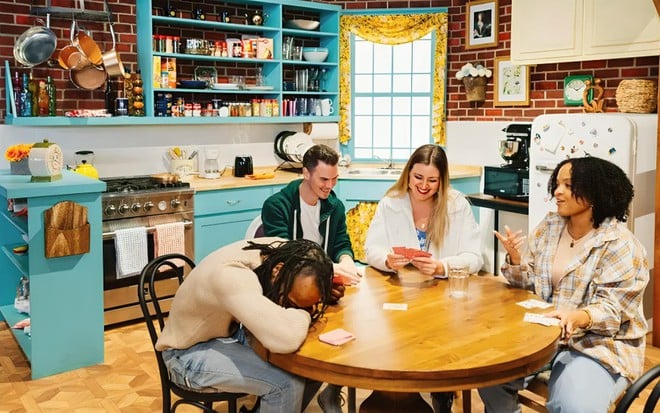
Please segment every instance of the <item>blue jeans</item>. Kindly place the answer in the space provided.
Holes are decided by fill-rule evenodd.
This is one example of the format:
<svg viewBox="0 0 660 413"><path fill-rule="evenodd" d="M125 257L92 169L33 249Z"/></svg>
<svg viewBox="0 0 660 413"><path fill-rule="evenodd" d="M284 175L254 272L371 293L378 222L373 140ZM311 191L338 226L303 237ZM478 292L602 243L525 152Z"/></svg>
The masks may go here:
<svg viewBox="0 0 660 413"><path fill-rule="evenodd" d="M247 342L244 330L240 327L232 338L213 339L182 350L167 350L162 353L172 381L185 388L201 390L240 392L261 396L260 413L302 412L303 394L308 397L307 393L314 394L321 383L311 382L307 387L316 387L306 389L306 380L286 372L263 360L254 352Z"/></svg>
<svg viewBox="0 0 660 413"><path fill-rule="evenodd" d="M600 413L607 412L609 407L630 384L626 378L619 375L613 375L597 361L581 353L570 350L562 350L556 356L552 363L552 369L548 385L549 394L546 407L550 413L559 413L563 412L574 413ZM518 402L518 391L524 389L533 376L527 376L504 384L483 388L478 390L488 413L521 413L521 407Z"/></svg>

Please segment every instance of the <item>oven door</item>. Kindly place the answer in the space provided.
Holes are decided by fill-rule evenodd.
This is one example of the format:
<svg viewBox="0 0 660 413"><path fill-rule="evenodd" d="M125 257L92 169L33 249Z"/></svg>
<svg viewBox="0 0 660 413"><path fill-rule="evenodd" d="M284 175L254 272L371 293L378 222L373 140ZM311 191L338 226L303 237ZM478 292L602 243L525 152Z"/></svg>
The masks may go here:
<svg viewBox="0 0 660 413"><path fill-rule="evenodd" d="M143 226L147 228L147 239L148 261L152 260L155 255L154 236L156 229L155 225L174 222L184 222L185 255L194 259L194 241L192 212L186 212L161 216L116 220L103 223L103 271L104 293L104 310L105 326L142 319L142 313L138 302L136 289L139 282L140 274L121 278L117 277L114 229L125 228L133 228ZM167 284L172 296L178 286L177 280L167 280L162 283Z"/></svg>

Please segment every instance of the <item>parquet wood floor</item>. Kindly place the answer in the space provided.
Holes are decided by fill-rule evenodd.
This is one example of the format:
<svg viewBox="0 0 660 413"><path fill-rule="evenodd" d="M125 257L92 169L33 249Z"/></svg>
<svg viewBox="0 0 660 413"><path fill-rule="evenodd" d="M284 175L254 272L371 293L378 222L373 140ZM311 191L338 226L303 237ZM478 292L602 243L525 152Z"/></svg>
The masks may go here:
<svg viewBox="0 0 660 413"><path fill-rule="evenodd" d="M105 363L31 381L29 366L5 322L0 322L0 413L160 413L161 407L159 379L155 360L146 327L140 323L105 331ZM648 347L645 367L660 363L660 348ZM477 394L473 389L472 396L473 411L482 412L483 407ZM323 413L315 401L307 408L306 413ZM369 390L357 390L358 404L370 394ZM642 413L642 400L637 400L631 412ZM200 411L183 405L178 411L184 413ZM454 413L462 412L461 403L459 399L454 405ZM224 406L216 405L216 411L221 412L226 411ZM523 408L523 412L531 412L528 408ZM248 399L247 404L252 406L252 401Z"/></svg>

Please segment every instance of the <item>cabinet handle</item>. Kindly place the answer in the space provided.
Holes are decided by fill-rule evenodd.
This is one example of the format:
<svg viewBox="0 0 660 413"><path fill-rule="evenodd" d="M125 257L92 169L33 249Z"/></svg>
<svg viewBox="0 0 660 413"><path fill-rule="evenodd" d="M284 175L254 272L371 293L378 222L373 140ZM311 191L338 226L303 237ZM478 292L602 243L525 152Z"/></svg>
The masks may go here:
<svg viewBox="0 0 660 413"><path fill-rule="evenodd" d="M241 201L239 200L227 200L226 203L227 205L232 206L238 205Z"/></svg>

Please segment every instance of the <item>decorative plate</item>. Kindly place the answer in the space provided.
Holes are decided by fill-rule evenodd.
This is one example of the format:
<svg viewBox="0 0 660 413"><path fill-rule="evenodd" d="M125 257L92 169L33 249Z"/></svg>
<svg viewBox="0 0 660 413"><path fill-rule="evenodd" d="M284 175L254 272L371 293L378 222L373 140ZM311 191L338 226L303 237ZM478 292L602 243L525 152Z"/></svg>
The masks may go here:
<svg viewBox="0 0 660 413"><path fill-rule="evenodd" d="M238 90L239 88L237 84L231 83L213 83L211 86L212 89L221 90Z"/></svg>

